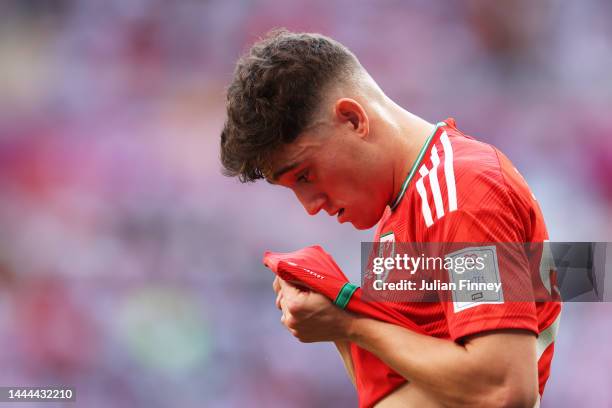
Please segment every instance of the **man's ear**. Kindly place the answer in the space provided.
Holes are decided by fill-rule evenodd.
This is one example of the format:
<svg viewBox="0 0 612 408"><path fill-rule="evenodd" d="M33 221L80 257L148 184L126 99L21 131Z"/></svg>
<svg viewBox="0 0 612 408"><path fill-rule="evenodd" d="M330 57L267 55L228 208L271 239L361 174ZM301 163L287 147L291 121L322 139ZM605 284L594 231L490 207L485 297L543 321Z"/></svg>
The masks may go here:
<svg viewBox="0 0 612 408"><path fill-rule="evenodd" d="M347 98L342 98L337 100L334 106L334 113L337 120L342 124L346 124L351 126L352 130L362 137L366 137L369 132L369 119L362 105L353 99Z"/></svg>

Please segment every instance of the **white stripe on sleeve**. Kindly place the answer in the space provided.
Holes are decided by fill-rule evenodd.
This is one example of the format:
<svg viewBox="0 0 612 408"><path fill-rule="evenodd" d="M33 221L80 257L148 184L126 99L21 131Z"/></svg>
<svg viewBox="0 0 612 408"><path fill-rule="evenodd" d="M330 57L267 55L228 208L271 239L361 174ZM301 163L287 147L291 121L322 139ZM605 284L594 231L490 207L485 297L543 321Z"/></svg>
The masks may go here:
<svg viewBox="0 0 612 408"><path fill-rule="evenodd" d="M449 212L457 210L457 197L455 180L453 162L453 152L451 143L446 132L443 132L440 140L441 140L443 146L444 156L444 170L447 187L449 207Z"/></svg>
<svg viewBox="0 0 612 408"><path fill-rule="evenodd" d="M430 182L432 190L435 206L437 219L441 219L444 214L444 207L442 199L441 192L438 180L437 172L440 161L437 149L435 145L432 148L431 155L433 166L429 173Z"/></svg>
<svg viewBox="0 0 612 408"><path fill-rule="evenodd" d="M421 198L422 206L422 211L427 227L430 227L433 223L432 216L427 197L427 193L426 193L424 185L423 178L422 177L417 181L416 186L417 190Z"/></svg>

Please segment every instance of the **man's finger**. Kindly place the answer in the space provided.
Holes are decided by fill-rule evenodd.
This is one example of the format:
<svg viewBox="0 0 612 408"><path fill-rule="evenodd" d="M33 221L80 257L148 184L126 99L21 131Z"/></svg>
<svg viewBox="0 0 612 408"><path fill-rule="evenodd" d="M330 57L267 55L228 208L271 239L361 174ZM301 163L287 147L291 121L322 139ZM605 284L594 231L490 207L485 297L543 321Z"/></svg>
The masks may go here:
<svg viewBox="0 0 612 408"><path fill-rule="evenodd" d="M301 293L302 291L297 287L291 283L281 279L279 279L279 282L281 290L285 293L285 295L291 296L295 296Z"/></svg>
<svg viewBox="0 0 612 408"><path fill-rule="evenodd" d="M273 281L272 286L272 287L275 293L277 293L280 291L281 287L279 281L281 280L277 275Z"/></svg>
<svg viewBox="0 0 612 408"><path fill-rule="evenodd" d="M280 310L282 310L281 303L282 297L282 293L280 290L277 294L277 296L275 302L276 307Z"/></svg>

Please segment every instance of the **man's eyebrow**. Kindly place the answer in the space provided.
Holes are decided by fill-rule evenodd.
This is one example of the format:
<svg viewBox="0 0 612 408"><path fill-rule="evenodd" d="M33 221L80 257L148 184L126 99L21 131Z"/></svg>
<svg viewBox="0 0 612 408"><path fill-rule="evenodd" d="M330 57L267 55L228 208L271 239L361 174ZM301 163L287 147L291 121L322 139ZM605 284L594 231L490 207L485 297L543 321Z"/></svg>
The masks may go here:
<svg viewBox="0 0 612 408"><path fill-rule="evenodd" d="M272 182L276 182L282 175L296 168L301 165L301 162L295 162L284 166L275 172L274 173L272 177Z"/></svg>

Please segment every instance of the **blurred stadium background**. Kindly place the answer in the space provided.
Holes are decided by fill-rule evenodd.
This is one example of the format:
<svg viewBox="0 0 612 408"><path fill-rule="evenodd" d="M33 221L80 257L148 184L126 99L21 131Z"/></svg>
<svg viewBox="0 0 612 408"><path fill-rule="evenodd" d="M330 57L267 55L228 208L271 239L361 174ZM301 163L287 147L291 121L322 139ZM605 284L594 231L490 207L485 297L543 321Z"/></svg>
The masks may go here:
<svg viewBox="0 0 612 408"><path fill-rule="evenodd" d="M301 345L282 329L270 285L273 276L259 264L263 250L292 250L317 242L329 250L353 280L358 281L360 241L370 240L372 232L356 232L326 216L308 217L290 193L261 183L245 186L219 175L218 138L224 117L224 88L230 80L235 60L254 40L273 27L323 32L350 47L387 93L406 108L433 122L453 116L464 131L501 148L525 175L544 209L552 241L612 241L612 3L604 0L576 1L547 0L406 1L314 1L7 0L0 2L0 368L0 386L66 384L77 387L77 402L63 405L85 407L282 407L355 406L356 399L332 345ZM612 304L566 304L543 407L612 407L612 348Z"/></svg>

